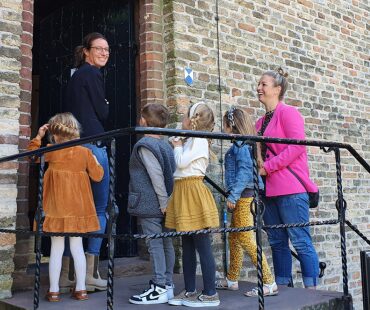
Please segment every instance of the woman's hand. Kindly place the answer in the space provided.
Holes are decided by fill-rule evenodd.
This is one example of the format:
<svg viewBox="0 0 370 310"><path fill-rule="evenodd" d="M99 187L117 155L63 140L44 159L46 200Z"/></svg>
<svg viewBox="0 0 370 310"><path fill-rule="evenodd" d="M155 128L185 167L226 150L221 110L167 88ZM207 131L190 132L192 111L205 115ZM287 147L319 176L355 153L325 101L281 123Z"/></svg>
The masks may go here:
<svg viewBox="0 0 370 310"><path fill-rule="evenodd" d="M262 168L259 168L259 172L260 176L266 176L267 174L267 173L264 167L260 167Z"/></svg>
<svg viewBox="0 0 370 310"><path fill-rule="evenodd" d="M36 137L36 138L40 140L45 136L46 132L49 128L49 124L45 124L39 128L38 133Z"/></svg>
<svg viewBox="0 0 370 310"><path fill-rule="evenodd" d="M257 164L259 169L263 168L264 164L264 161L260 158L261 159L257 159Z"/></svg>
<svg viewBox="0 0 370 310"><path fill-rule="evenodd" d="M237 205L229 201L227 201L227 207L231 210L235 209L236 206Z"/></svg>

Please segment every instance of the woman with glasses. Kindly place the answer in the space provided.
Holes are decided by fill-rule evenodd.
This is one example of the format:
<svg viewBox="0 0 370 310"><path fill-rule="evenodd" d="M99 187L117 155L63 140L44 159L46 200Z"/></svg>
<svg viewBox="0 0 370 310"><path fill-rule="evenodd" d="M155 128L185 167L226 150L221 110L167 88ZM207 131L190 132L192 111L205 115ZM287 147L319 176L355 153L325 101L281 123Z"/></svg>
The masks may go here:
<svg viewBox="0 0 370 310"><path fill-rule="evenodd" d="M103 75L100 69L106 65L109 57L109 46L106 38L100 33L94 32L84 36L82 45L75 48L75 64L76 70L68 83L65 100L65 111L70 112L75 116L82 126L82 130L81 137L85 137L103 133L105 131L104 126L107 121L109 112L109 107L108 102L105 98L105 91ZM92 188L95 206L100 224L100 230L94 233L104 233L106 226L106 216L105 214L108 202L109 190L109 167L106 146L100 141L84 145L93 152L100 164L104 169L104 178L99 182L92 182ZM98 268L100 250L102 242L102 238L88 238L86 253L87 268L86 285L87 291L106 290L108 281L101 279ZM70 258L66 256L63 259L63 263L60 288L74 285L67 275L74 273L69 272Z"/></svg>

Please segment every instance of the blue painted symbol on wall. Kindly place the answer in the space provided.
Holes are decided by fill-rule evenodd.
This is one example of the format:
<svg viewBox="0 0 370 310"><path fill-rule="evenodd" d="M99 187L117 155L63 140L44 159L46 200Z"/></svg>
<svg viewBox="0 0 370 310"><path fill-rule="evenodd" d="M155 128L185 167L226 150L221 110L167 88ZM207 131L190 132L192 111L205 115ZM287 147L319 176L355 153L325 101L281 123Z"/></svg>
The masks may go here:
<svg viewBox="0 0 370 310"><path fill-rule="evenodd" d="M190 68L184 68L184 79L185 81L189 86L192 85L194 80L193 75L193 70Z"/></svg>

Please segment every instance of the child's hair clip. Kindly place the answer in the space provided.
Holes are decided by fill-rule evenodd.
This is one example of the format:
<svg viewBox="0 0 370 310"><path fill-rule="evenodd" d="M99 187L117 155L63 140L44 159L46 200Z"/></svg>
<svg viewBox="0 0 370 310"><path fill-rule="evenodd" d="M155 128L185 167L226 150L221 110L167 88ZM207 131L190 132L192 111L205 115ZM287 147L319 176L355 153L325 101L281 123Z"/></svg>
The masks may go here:
<svg viewBox="0 0 370 310"><path fill-rule="evenodd" d="M227 118L232 128L233 127L235 126L234 116L234 113L236 109L236 108L232 106L227 112Z"/></svg>

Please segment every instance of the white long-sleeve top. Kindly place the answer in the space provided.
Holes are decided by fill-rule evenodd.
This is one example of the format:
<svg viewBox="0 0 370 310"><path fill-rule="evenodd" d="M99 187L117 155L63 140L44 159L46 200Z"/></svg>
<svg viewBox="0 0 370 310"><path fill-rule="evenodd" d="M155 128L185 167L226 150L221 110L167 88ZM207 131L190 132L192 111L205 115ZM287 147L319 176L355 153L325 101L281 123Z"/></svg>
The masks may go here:
<svg viewBox="0 0 370 310"><path fill-rule="evenodd" d="M193 176L204 176L209 163L209 147L207 139L201 138L189 138L183 146L176 146L174 149L174 154L176 165L176 170L174 174L175 179L183 178Z"/></svg>

